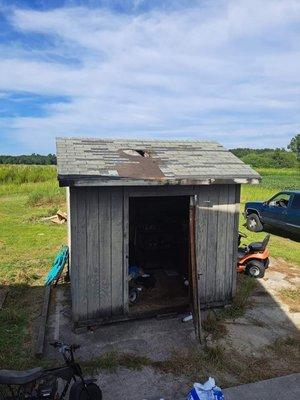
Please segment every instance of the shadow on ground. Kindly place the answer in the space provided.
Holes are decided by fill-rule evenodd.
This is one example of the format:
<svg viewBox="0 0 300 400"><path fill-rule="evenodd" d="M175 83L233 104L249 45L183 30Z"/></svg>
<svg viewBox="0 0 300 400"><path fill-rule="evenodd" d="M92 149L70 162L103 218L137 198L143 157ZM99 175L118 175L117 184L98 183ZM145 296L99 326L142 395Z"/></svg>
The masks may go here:
<svg viewBox="0 0 300 400"><path fill-rule="evenodd" d="M57 339L71 343L78 343L82 345L77 355L89 369L93 371L103 390L104 398L137 399L184 399L194 381L199 381L213 375L221 386L226 387L298 372L300 363L299 334L299 319L300 313L288 304L282 294L284 290L299 290L300 273L298 267L273 259L264 279L258 281L247 302L245 309L235 309L217 310L204 313L204 318L208 319L205 345L200 346L196 340L192 322L182 323L180 316L164 319L152 319L126 322L104 326L76 335L72 330L69 288L55 287L52 298L51 311L48 321L47 342ZM46 355L51 358L56 357L52 349L46 346ZM239 280L241 286L245 277L240 276Z"/></svg>

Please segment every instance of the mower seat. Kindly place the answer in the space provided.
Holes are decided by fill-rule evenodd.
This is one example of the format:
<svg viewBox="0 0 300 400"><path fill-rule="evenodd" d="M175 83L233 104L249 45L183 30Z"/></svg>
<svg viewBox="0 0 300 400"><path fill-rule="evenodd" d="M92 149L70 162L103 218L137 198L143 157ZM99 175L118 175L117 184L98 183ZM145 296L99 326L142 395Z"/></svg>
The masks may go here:
<svg viewBox="0 0 300 400"><path fill-rule="evenodd" d="M253 252L258 252L263 251L263 243L261 242L253 242L248 245L250 251Z"/></svg>
<svg viewBox="0 0 300 400"><path fill-rule="evenodd" d="M0 370L0 384L13 385L23 385L33 381L41 377L43 373L43 369L41 368L33 368L35 369L23 370L25 371L7 370Z"/></svg>
<svg viewBox="0 0 300 400"><path fill-rule="evenodd" d="M248 251L247 247L239 247L238 250L238 259L242 259L246 254Z"/></svg>
<svg viewBox="0 0 300 400"><path fill-rule="evenodd" d="M268 233L262 242L253 242L248 245L248 248L250 252L263 252L265 250L270 238L270 236Z"/></svg>

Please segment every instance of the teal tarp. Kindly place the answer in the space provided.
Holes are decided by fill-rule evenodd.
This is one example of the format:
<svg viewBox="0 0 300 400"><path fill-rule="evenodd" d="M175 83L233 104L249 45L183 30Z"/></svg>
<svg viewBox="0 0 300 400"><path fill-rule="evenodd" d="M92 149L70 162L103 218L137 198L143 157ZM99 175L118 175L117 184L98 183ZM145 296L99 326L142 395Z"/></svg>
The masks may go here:
<svg viewBox="0 0 300 400"><path fill-rule="evenodd" d="M49 285L54 281L59 278L60 275L68 259L69 254L69 250L68 246L65 245L61 247L61 248L57 254L53 262L50 270L46 278L45 279L45 285Z"/></svg>

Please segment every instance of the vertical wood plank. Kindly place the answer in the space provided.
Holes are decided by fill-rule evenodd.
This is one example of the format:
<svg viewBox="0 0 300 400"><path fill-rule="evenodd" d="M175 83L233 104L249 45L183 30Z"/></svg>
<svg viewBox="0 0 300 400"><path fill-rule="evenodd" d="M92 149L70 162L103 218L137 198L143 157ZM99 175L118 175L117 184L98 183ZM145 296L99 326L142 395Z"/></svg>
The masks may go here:
<svg viewBox="0 0 300 400"><path fill-rule="evenodd" d="M86 220L87 222L86 207L86 188L76 188L77 194L77 234L76 236L77 254L78 266L77 264L78 272L78 280L77 285L78 291L76 296L78 303L78 314L79 318L86 316L88 314L87 305L87 239L87 227Z"/></svg>
<svg viewBox="0 0 300 400"><path fill-rule="evenodd" d="M68 238L69 256L69 260L71 260L71 254L72 250L71 241L71 220L70 201L70 187L66 187L66 197L67 215L67 224ZM69 264L69 273L71 268L70 263Z"/></svg>
<svg viewBox="0 0 300 400"><path fill-rule="evenodd" d="M225 292L225 296L226 300L230 300L232 295L233 277L233 269L236 268L236 260L234 260L234 253L233 251L234 243L236 240L234 236L236 235L235 228L235 221L236 207L235 203L236 197L236 185L228 185L228 205L227 234L226 249L225 258L226 262L225 273L226 279Z"/></svg>
<svg viewBox="0 0 300 400"><path fill-rule="evenodd" d="M87 228L87 266L86 270L87 278L87 283L88 311L87 318L96 318L99 313L99 295L100 273L100 265L99 258L100 254L99 241L99 226L98 222L99 218L98 197L98 189L92 187L90 188L86 188L86 214L87 222L86 220Z"/></svg>
<svg viewBox="0 0 300 400"><path fill-rule="evenodd" d="M128 283L129 257L129 189L124 188L123 195L123 302L124 312L127 313L129 312L129 303L128 299L129 293Z"/></svg>
<svg viewBox="0 0 300 400"><path fill-rule="evenodd" d="M77 189L72 187L70 189L70 226L71 246L70 269L71 290L72 304L72 309L73 319L76 323L79 319L78 294L79 289L78 284L79 267L78 262L77 232Z"/></svg>
<svg viewBox="0 0 300 400"><path fill-rule="evenodd" d="M234 226L234 231L233 236L234 234L233 247L233 259L234 267L232 270L233 275L232 280L232 294L231 292L232 297L234 297L236 292L236 283L237 277L236 266L236 262L238 254L238 234L239 224L240 202L240 197L241 185L236 185L235 188L235 205Z"/></svg>
<svg viewBox="0 0 300 400"><path fill-rule="evenodd" d="M206 288L207 266L207 248L208 244L207 239L208 214L209 196L209 191L208 187L200 187L197 193L196 219L195 221L196 243L196 253L197 271L199 275L199 281L198 291L200 299L201 304L206 304Z"/></svg>
<svg viewBox="0 0 300 400"><path fill-rule="evenodd" d="M200 277L197 270L196 249L196 241L195 243L196 235L195 227L196 223L196 209L194 196L190 196L189 222L189 259L190 263L189 274L189 279L191 283L192 295L193 315L193 319L196 335L201 344L202 340L202 335L201 312L200 294L199 291Z"/></svg>
<svg viewBox="0 0 300 400"><path fill-rule="evenodd" d="M217 251L216 255L217 257L216 280L216 288L215 301L225 301L225 283L227 279L226 274L226 259L225 254L227 250L227 231L228 209L228 185L219 185L219 196L218 213L217 236Z"/></svg>
<svg viewBox="0 0 300 400"><path fill-rule="evenodd" d="M99 287L100 295L100 302L99 306L101 317L110 316L112 309L112 301L111 296L112 294L111 285L111 219L110 188L101 188L99 190L99 200L98 204L99 210L99 218L98 222L99 226L99 237L100 259L100 283Z"/></svg>
<svg viewBox="0 0 300 400"><path fill-rule="evenodd" d="M111 259L112 281L112 314L115 315L122 313L123 309L123 192L122 188L111 188Z"/></svg>
<svg viewBox="0 0 300 400"><path fill-rule="evenodd" d="M218 231L218 217L219 195L219 188L218 184L213 186L209 186L208 191L209 204L207 206L207 235L206 258L206 272L205 295L206 301L207 303L214 302L216 298L216 280L217 258Z"/></svg>

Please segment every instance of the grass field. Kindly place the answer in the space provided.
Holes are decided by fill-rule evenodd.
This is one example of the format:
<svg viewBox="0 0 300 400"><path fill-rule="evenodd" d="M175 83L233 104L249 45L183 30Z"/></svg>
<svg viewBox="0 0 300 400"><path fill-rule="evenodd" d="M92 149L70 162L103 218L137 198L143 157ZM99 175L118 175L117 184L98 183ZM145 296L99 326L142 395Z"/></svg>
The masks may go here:
<svg viewBox="0 0 300 400"><path fill-rule="evenodd" d="M37 317L41 309L44 277L51 265L54 256L62 244L66 243L67 232L66 225L56 225L49 222L43 222L40 218L52 215L60 208L65 210L65 196L64 189L59 188L56 179L56 168L51 166L0 166L0 286L10 288L4 308L0 312L0 368L14 368L29 367L37 363L32 354L32 349L35 337ZM245 186L242 190L242 204L247 200L266 200L279 190L300 187L300 173L294 170L264 170L260 171L264 179L260 186ZM270 250L273 257L281 257L287 261L300 264L300 245L292 240L272 235L270 246ZM253 234L249 232L242 226L243 221L241 217L241 230L247 233L250 241L260 239L264 234Z"/></svg>
<svg viewBox="0 0 300 400"><path fill-rule="evenodd" d="M36 320L41 310L44 278L60 245L66 242L66 226L42 222L41 217L53 215L60 208L65 209L65 191L58 187L56 179L56 168L48 166L0 166L0 250L1 254L0 265L0 287L8 287L9 291L4 308L0 312L0 368L15 368L28 367L34 364L32 349L36 331Z"/></svg>
<svg viewBox="0 0 300 400"><path fill-rule="evenodd" d="M240 210L242 213L246 201L251 201L258 200L264 201L270 198L280 190L295 189L300 189L300 171L292 169L258 169L258 171L262 177L262 182L258 185L243 185L242 189ZM300 244L291 239L272 234L269 245L271 256L277 258L282 258L287 261L298 264L300 267ZM248 238L242 241L246 243L254 241L259 241L263 239L266 233L254 233L247 230L243 225L245 221L241 213L240 216L240 230L248 236Z"/></svg>

